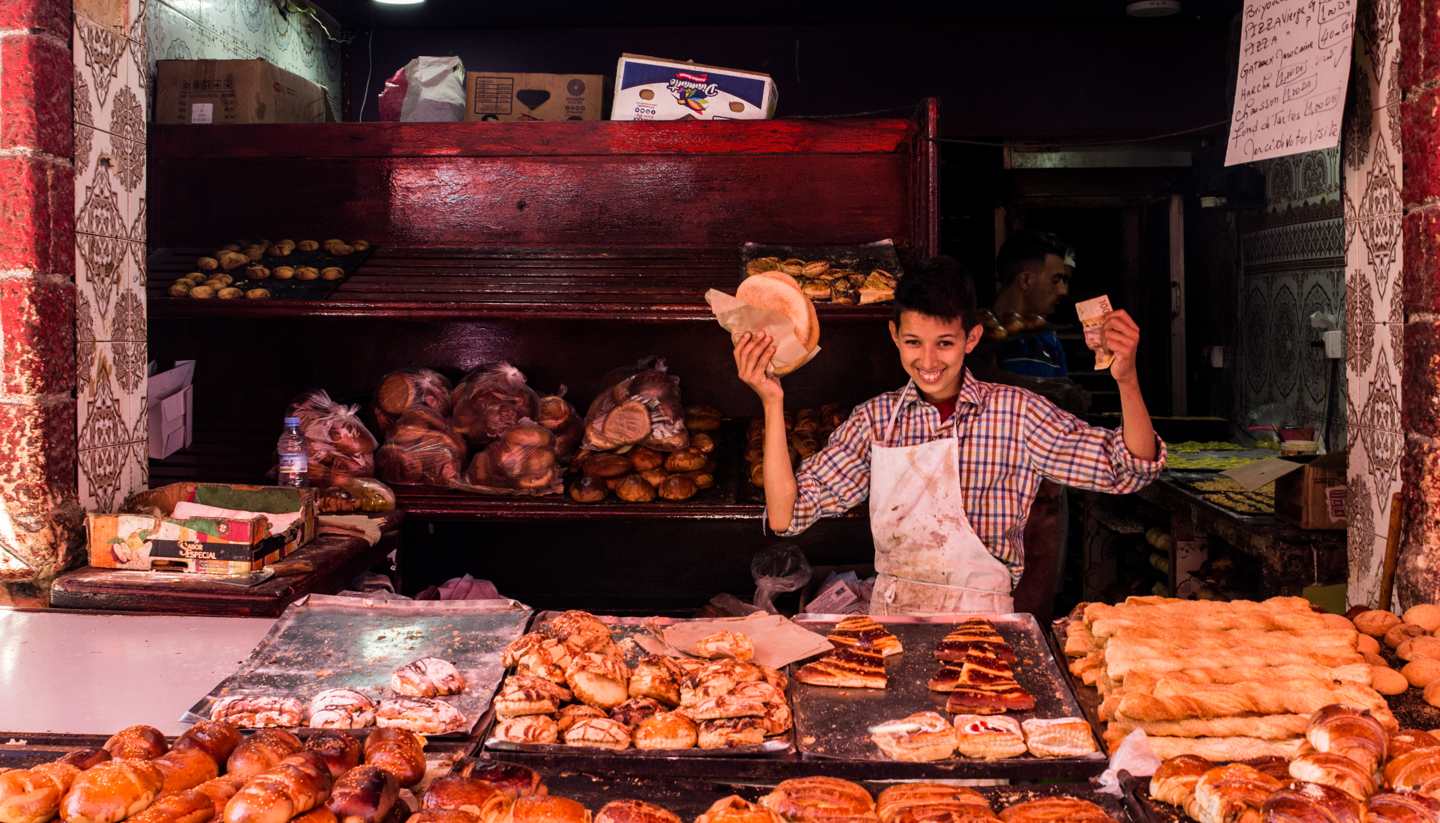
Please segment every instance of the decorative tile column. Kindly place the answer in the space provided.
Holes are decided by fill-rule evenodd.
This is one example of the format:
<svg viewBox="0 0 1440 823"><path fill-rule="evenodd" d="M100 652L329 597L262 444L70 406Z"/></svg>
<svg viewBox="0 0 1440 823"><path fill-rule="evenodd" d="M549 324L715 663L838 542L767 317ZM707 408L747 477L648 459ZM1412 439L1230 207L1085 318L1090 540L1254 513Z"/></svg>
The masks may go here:
<svg viewBox="0 0 1440 823"><path fill-rule="evenodd" d="M80 503L89 511L114 511L130 493L145 488L148 480L146 397L146 221L145 192L147 75L149 64L145 40L146 5L140 0L76 0L74 37L75 219L77 410Z"/></svg>
<svg viewBox="0 0 1440 823"><path fill-rule="evenodd" d="M1347 485L1349 603L1375 606L1379 596L1381 570L1394 496L1402 489L1402 455L1406 445L1401 423L1402 367L1405 350L1402 251L1399 0L1362 0L1358 5L1353 60L1342 146L1346 265L1346 354L1349 463Z"/></svg>
<svg viewBox="0 0 1440 823"><path fill-rule="evenodd" d="M0 4L0 583L45 582L72 560L79 545L81 520L76 491L73 252L74 248L72 138L70 123L70 3L66 0L3 0ZM4 585L0 586L0 602L9 597Z"/></svg>

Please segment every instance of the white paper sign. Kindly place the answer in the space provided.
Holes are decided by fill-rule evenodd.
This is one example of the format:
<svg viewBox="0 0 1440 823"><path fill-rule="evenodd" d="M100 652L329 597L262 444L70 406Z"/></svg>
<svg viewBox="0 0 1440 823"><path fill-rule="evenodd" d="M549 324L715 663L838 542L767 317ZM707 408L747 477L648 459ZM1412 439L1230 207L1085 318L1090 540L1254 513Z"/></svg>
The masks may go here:
<svg viewBox="0 0 1440 823"><path fill-rule="evenodd" d="M213 123L213 103L193 103L190 121L193 124L209 124Z"/></svg>
<svg viewBox="0 0 1440 823"><path fill-rule="evenodd" d="M1238 72L1226 161L1226 166L1338 146L1349 71L1356 0L1245 0Z"/></svg>

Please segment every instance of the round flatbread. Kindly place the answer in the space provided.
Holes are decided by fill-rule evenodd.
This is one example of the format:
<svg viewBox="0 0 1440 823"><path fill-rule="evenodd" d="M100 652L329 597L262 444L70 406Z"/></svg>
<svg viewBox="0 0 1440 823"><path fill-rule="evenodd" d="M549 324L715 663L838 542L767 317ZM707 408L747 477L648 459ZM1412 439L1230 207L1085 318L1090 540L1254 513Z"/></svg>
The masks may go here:
<svg viewBox="0 0 1440 823"><path fill-rule="evenodd" d="M779 312L790 320L797 340L808 351L814 348L818 341L819 329L813 306L792 277L780 272L767 272L745 279L736 291L736 298L750 305Z"/></svg>
<svg viewBox="0 0 1440 823"><path fill-rule="evenodd" d="M818 344L820 333L818 318L813 301L804 296L804 292L798 281L791 276L781 271L764 272L761 276L780 281L792 287L802 295L806 312L809 332L802 336L799 325L797 325L797 336L802 342L807 352L813 350Z"/></svg>

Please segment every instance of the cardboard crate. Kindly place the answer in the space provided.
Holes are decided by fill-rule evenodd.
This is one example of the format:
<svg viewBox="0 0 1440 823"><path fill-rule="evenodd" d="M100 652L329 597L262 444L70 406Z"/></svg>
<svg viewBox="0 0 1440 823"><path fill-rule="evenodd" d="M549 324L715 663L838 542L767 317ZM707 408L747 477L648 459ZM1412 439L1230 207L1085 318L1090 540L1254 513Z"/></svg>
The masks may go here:
<svg viewBox="0 0 1440 823"><path fill-rule="evenodd" d="M123 506L128 512L87 515L89 565L99 568L176 571L206 574L248 574L280 560L313 539L316 531L314 491L307 489L220 484L176 483L135 495ZM204 517L175 518L171 516L182 501L218 508L263 513L252 518ZM281 531L274 532L265 514L293 516L293 522ZM145 513L158 510L162 516Z"/></svg>
<svg viewBox="0 0 1440 823"><path fill-rule="evenodd" d="M767 74L626 54L619 61L610 120L747 119L768 119L774 116L778 96L773 80Z"/></svg>
<svg viewBox="0 0 1440 823"><path fill-rule="evenodd" d="M148 454L151 459L165 459L181 449L190 447L193 440L193 379L195 360L177 361L176 367L148 378L147 391Z"/></svg>
<svg viewBox="0 0 1440 823"><path fill-rule="evenodd" d="M1303 467L1275 479L1275 499L1277 516L1303 529L1314 530L1337 530L1347 528L1344 503L1348 452L1337 452L1306 460L1295 460L1304 463Z"/></svg>
<svg viewBox="0 0 1440 823"><path fill-rule="evenodd" d="M260 59L247 60L157 60L155 116L159 124L260 124L328 122L334 119L323 87Z"/></svg>
<svg viewBox="0 0 1440 823"><path fill-rule="evenodd" d="M604 78L599 75L579 75L501 72L468 72L466 78L466 121L556 121L601 119Z"/></svg>

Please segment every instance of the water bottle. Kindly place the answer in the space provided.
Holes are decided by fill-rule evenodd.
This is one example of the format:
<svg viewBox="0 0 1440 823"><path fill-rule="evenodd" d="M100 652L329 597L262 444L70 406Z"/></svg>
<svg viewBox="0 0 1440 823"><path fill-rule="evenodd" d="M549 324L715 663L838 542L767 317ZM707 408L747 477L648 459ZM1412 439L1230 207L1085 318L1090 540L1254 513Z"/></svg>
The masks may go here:
<svg viewBox="0 0 1440 823"><path fill-rule="evenodd" d="M300 421L298 417L285 417L284 422L285 428L277 443L278 463L278 482L280 486L301 487L307 486L308 464L308 457L305 438L299 431Z"/></svg>

